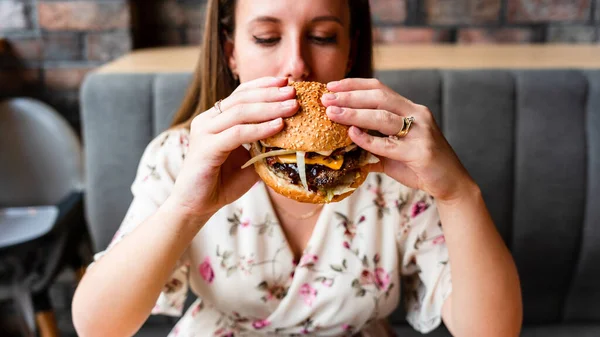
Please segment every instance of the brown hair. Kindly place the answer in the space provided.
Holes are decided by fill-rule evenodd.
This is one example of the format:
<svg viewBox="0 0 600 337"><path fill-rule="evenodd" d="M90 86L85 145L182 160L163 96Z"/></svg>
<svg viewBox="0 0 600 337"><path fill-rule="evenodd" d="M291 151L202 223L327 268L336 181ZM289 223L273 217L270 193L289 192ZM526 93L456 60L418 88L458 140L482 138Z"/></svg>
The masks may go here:
<svg viewBox="0 0 600 337"><path fill-rule="evenodd" d="M228 97L240 83L234 77L228 66L223 47L223 42L232 37L235 29L235 14L236 0L209 0L208 5L202 47L192 81L188 88L183 101L172 122L171 126L189 127L193 118L202 112L208 110L220 99ZM351 32L350 36L354 37L353 45L352 66L346 77L365 78L373 78L373 56L372 27L369 0L348 0L350 9L351 23Z"/></svg>

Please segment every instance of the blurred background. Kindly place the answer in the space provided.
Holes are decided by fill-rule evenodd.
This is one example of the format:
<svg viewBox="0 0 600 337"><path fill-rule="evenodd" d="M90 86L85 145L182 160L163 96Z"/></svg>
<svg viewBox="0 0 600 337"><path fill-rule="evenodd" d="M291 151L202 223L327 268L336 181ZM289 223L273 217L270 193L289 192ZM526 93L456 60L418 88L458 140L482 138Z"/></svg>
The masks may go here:
<svg viewBox="0 0 600 337"><path fill-rule="evenodd" d="M79 131L78 90L83 78L89 71L134 49L161 46L194 45L201 41L206 1L202 0L92 0L84 1L0 0L0 38L4 39L0 56L0 98L18 95L26 95L38 98L56 108ZM375 40L380 43L434 44L571 43L598 43L600 39L600 0L371 0L374 21L376 25Z"/></svg>
<svg viewBox="0 0 600 337"><path fill-rule="evenodd" d="M200 0L0 0L0 101L16 97L34 98L54 109L66 121L76 138L81 138L80 103L80 85L89 72L134 50L153 47L197 45L201 42L206 1ZM371 0L375 28L374 37L377 44L542 44L556 43L579 44L600 44L600 0ZM68 249L67 254L77 254L77 258L66 262L66 268L60 270L49 286L49 298L36 300L47 301L54 310L62 336L76 336L70 318L70 305L79 266L90 262L91 251L85 230ZM19 336L19 329L13 303L0 300L0 337ZM81 220L80 214L74 214L74 218ZM3 235L0 231L0 243Z"/></svg>

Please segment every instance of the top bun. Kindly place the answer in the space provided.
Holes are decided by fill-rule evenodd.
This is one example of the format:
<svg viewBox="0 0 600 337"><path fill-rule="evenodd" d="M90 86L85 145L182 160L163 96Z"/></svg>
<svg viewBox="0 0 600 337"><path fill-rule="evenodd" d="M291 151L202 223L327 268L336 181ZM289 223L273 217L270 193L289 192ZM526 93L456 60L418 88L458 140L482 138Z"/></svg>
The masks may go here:
<svg viewBox="0 0 600 337"><path fill-rule="evenodd" d="M265 146L307 152L331 151L351 145L353 142L348 135L349 126L336 123L330 120L326 113L326 109L321 102L321 97L326 93L330 93L325 84L317 82L294 82L289 85L296 89L297 100L300 107L297 113L290 117L283 119L285 125L282 131L275 135L261 141Z"/></svg>

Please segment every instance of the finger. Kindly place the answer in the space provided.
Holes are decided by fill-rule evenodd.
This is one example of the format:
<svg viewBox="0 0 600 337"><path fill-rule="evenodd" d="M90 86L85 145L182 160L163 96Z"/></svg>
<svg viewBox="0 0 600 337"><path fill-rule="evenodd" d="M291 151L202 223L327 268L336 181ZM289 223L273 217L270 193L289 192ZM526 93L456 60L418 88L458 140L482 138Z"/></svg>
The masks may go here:
<svg viewBox="0 0 600 337"><path fill-rule="evenodd" d="M378 89L384 88L386 87L382 82L377 79L371 78L347 78L342 80L327 83L327 89L331 91L338 92L342 92L359 90Z"/></svg>
<svg viewBox="0 0 600 337"><path fill-rule="evenodd" d="M238 92L231 95L220 103L221 110L224 114L229 112L227 110L239 104L266 102L280 102L294 98L295 98L296 94L295 88L288 86L281 87L256 88Z"/></svg>
<svg viewBox="0 0 600 337"><path fill-rule="evenodd" d="M419 188L419 181L418 177L413 170L410 169L405 163L398 161L386 158L382 158L380 162L381 166L380 165L381 172L382 172L398 181L404 185L413 188Z"/></svg>
<svg viewBox="0 0 600 337"><path fill-rule="evenodd" d="M341 124L355 126L364 129L375 130L386 135L395 135L403 128L403 117L385 110L360 109L342 108L334 106L329 106L326 111L329 118L333 121Z"/></svg>
<svg viewBox="0 0 600 337"><path fill-rule="evenodd" d="M287 86L289 80L285 77L264 77L260 78L240 84L232 94L232 95L241 92L254 89L274 87L279 88ZM212 107L208 110L201 114L210 119L218 115L222 112L225 107L223 107L223 102L228 99L224 99L219 101ZM218 104L219 105L219 109L215 106Z"/></svg>
<svg viewBox="0 0 600 337"><path fill-rule="evenodd" d="M255 103L239 104L212 119L208 127L207 131L216 134L239 124L246 124L259 123L276 119L280 117L284 118L292 116L298 111L298 103L296 99L291 99L282 102L264 103Z"/></svg>
<svg viewBox="0 0 600 337"><path fill-rule="evenodd" d="M382 156L391 159L401 161L410 161L413 155L414 149L406 142L406 138L400 139L395 139L388 137L376 137L368 134L360 130L359 128L352 126L349 130L349 135L355 144L364 149L378 156Z"/></svg>
<svg viewBox="0 0 600 337"><path fill-rule="evenodd" d="M257 79L242 83L238 86L234 92L238 92L253 89L271 87L280 87L288 85L288 79L285 77L263 77Z"/></svg>
<svg viewBox="0 0 600 337"><path fill-rule="evenodd" d="M360 109L380 109L387 110L394 113L402 115L407 115L416 109L416 105L404 97L386 88L358 90L344 92L337 92L324 94L322 98L322 102L324 106L335 106L355 108Z"/></svg>
<svg viewBox="0 0 600 337"><path fill-rule="evenodd" d="M281 131L284 125L283 120L279 117L278 119L257 124L238 124L216 135L215 144L218 144L218 147L221 152L230 152L241 146L244 144L252 143L271 136Z"/></svg>

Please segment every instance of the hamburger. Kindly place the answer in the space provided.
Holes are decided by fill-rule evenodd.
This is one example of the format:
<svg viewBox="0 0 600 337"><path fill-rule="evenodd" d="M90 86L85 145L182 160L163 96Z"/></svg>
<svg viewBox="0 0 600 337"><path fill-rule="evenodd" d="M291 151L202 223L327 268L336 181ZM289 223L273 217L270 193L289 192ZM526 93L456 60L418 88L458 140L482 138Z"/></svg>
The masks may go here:
<svg viewBox="0 0 600 337"><path fill-rule="evenodd" d="M366 165L378 162L378 158L354 144L348 134L348 126L336 123L329 119L320 97L329 92L324 84L316 82L295 82L290 84L296 89L299 111L294 115L284 119L284 127L282 131L273 136L251 144L250 151L252 158L242 167L245 168L253 164L256 171L262 180L277 193L300 202L311 203L326 203L339 201L347 197L364 182L368 174Z"/></svg>

